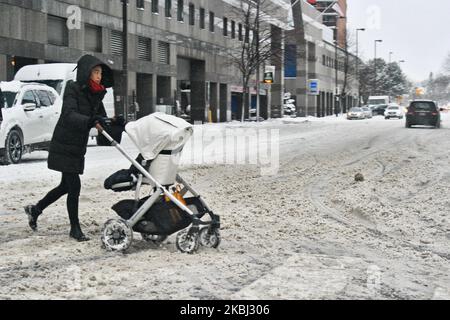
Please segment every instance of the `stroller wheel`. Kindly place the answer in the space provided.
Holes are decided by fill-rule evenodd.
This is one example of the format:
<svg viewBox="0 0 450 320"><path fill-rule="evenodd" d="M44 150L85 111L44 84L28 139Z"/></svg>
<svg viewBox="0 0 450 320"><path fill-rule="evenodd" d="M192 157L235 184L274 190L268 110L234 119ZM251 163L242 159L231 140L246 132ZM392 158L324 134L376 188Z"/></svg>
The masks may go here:
<svg viewBox="0 0 450 320"><path fill-rule="evenodd" d="M212 231L210 227L202 228L199 234L199 240L201 245L206 247L213 248L217 248L221 242L221 238L219 229L215 228Z"/></svg>
<svg viewBox="0 0 450 320"><path fill-rule="evenodd" d="M150 242L156 244L154 245L158 245L165 241L167 238L167 236L161 235L153 235L149 234L141 233L142 238L147 242Z"/></svg>
<svg viewBox="0 0 450 320"><path fill-rule="evenodd" d="M189 229L181 231L177 234L176 242L176 246L178 250L184 253L188 253L191 254L198 250L199 244L199 240L198 233L196 232L190 235L189 234Z"/></svg>
<svg viewBox="0 0 450 320"><path fill-rule="evenodd" d="M113 251L124 251L128 249L132 242L133 238L133 232L126 221L122 219L112 219L107 221L104 225L102 232L102 241L106 249Z"/></svg>

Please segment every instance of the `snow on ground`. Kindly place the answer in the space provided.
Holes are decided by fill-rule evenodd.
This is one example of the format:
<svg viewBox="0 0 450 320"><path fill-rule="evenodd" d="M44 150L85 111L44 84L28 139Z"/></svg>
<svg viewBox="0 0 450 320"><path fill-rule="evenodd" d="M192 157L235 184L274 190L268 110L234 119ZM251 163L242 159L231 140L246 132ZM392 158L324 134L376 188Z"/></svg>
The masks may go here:
<svg viewBox="0 0 450 320"><path fill-rule="evenodd" d="M111 299L133 298L140 299L450 299L450 218L448 213L450 188L450 117L444 114L443 128L439 130L424 128L405 129L403 121L394 120L386 121L381 117L360 121L348 121L343 118L276 119L259 124L238 122L195 126L196 135L185 148L180 174L198 190L222 220L222 243L218 249L201 248L197 254L187 256L176 251L173 235L159 247L147 244L136 233L134 243L127 254L109 253L101 249L99 237L102 223L115 216L110 207L120 200L134 197L131 192L115 193L103 189L103 180L112 173L129 166L127 160L112 147L97 147L91 141L88 151L80 201L80 218L84 229L94 240L79 244L68 237L69 226L64 199L49 207L39 221L39 232L29 231L22 207L38 200L59 181L59 173L46 169L46 152L29 154L21 165L0 167L0 299L18 298ZM225 160L232 151L236 160L247 150L246 164L233 165ZM230 146L227 140L249 134L249 145L237 144ZM122 146L135 157L137 150L124 134ZM278 165L262 162L261 151ZM355 182L355 173L362 173L365 181ZM276 170L263 171L264 165ZM268 147L274 141L277 148Z"/></svg>

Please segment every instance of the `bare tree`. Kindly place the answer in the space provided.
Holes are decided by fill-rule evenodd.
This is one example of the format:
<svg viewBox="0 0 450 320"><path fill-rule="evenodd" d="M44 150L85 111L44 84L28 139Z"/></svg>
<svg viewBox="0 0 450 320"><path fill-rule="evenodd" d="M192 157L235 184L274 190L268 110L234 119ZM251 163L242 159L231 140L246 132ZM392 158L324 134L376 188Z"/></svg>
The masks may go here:
<svg viewBox="0 0 450 320"><path fill-rule="evenodd" d="M283 46L274 46L272 39L271 19L269 15L273 12L276 8L272 0L240 0L240 6L236 9L235 16L235 20L242 21L242 28L244 32L242 41L237 41L234 46L230 49L230 58L233 64L239 69L243 88L243 99L241 103L241 121L244 121L245 115L249 113L250 82L256 73L258 81L260 67L271 60L280 58L283 53Z"/></svg>
<svg viewBox="0 0 450 320"><path fill-rule="evenodd" d="M356 47L354 39L350 33L348 33L344 45L343 52L341 53L342 59L342 71L344 74L343 85L342 89L340 93L340 97L341 105L343 106L342 111L345 113L347 110L347 104L346 104L348 92L347 91L351 86L350 84L357 79L356 68L354 68L356 56L352 60L352 53Z"/></svg>

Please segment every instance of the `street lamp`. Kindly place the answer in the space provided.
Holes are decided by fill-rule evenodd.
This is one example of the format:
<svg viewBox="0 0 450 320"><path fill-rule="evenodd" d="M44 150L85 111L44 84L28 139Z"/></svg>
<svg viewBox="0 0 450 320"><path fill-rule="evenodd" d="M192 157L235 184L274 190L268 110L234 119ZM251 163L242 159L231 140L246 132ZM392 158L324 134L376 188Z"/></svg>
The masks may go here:
<svg viewBox="0 0 450 320"><path fill-rule="evenodd" d="M123 26L122 35L123 49L122 56L123 62L122 69L122 79L123 101L123 110L126 123L128 120L128 7L128 1L122 0L122 16Z"/></svg>
<svg viewBox="0 0 450 320"><path fill-rule="evenodd" d="M392 58L393 52L389 52L389 64L392 62Z"/></svg>
<svg viewBox="0 0 450 320"><path fill-rule="evenodd" d="M339 46L338 39L338 34L336 31L336 38L334 42L335 46L335 94L335 99L334 103L335 103L334 109L336 116L337 114L338 107L342 112L341 105L341 101L340 97L341 93L338 89L338 84L339 86L338 79L339 60L338 55L338 44ZM338 19L346 19L346 17L344 16L339 16ZM343 40L346 41L346 39Z"/></svg>
<svg viewBox="0 0 450 320"><path fill-rule="evenodd" d="M374 89L374 95L378 94L377 93L377 43L381 43L384 41L382 40L375 40L374 42L375 46L374 63L374 70L375 68L374 77L374 86L373 91Z"/></svg>
<svg viewBox="0 0 450 320"><path fill-rule="evenodd" d="M359 51L358 36L358 32L361 31L363 32L367 29L363 28L357 28L356 31L356 69L358 84L358 107L360 107L360 81L359 62Z"/></svg>

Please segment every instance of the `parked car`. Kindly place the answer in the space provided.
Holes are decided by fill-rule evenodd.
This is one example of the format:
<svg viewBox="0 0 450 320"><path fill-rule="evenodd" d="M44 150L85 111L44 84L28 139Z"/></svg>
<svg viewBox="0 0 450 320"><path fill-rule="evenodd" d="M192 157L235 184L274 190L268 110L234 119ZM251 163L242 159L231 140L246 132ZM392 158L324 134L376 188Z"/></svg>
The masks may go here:
<svg viewBox="0 0 450 320"><path fill-rule="evenodd" d="M363 112L364 113L366 118L371 119L373 116L372 111L369 107L365 106L364 106L361 108Z"/></svg>
<svg viewBox="0 0 450 320"><path fill-rule="evenodd" d="M375 116L380 115L384 116L384 114L388 106L387 104L383 104L379 105L376 105L372 110L372 114Z"/></svg>
<svg viewBox="0 0 450 320"><path fill-rule="evenodd" d="M26 83L18 81L13 81L9 82L0 82L0 87L6 102L3 108L1 108L0 131L0 162L3 164L16 164L21 161L23 154L38 150L48 150L54 129L61 113L62 101L55 89L43 84L33 83Z"/></svg>
<svg viewBox="0 0 450 320"><path fill-rule="evenodd" d="M392 104L387 107L387 108L384 115L385 117L385 119L389 119L394 118L403 119L404 115L402 108L398 105L394 104Z"/></svg>
<svg viewBox="0 0 450 320"><path fill-rule="evenodd" d="M429 100L416 100L411 102L406 115L406 120L405 125L407 129L414 125L420 125L433 126L436 128L440 128L441 121L441 117L440 110L436 102Z"/></svg>
<svg viewBox="0 0 450 320"><path fill-rule="evenodd" d="M359 108L355 107L356 108L351 108L347 114L347 118L348 120L357 119L364 119L367 117L362 109L363 108Z"/></svg>
<svg viewBox="0 0 450 320"><path fill-rule="evenodd" d="M256 115L257 113L257 112L256 108L253 108L249 110L249 118L244 120L246 121L255 122L257 121L262 122L266 120L262 117L260 115L258 119Z"/></svg>

